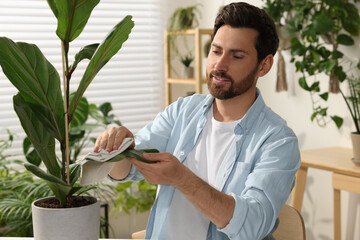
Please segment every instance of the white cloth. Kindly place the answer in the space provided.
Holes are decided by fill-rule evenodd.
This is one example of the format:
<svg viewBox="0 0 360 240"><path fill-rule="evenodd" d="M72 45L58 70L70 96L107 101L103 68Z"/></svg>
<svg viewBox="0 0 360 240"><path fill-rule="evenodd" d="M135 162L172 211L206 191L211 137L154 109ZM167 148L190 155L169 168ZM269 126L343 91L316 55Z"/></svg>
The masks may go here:
<svg viewBox="0 0 360 240"><path fill-rule="evenodd" d="M213 117L213 111L211 108L207 115L207 122L199 139L193 150L189 154L183 163L195 174L210 185L214 187L216 182L216 178L218 170L227 152L228 148L234 139L234 129L238 121L232 122L218 122ZM191 203L179 190L175 189L174 195L171 202L166 224L166 236L168 240L175 239L180 239L184 240L191 239L206 239L206 236L210 221L198 210Z"/></svg>
<svg viewBox="0 0 360 240"><path fill-rule="evenodd" d="M106 177L116 162L107 162L127 149L133 142L135 140L132 138L125 138L122 143L117 150L110 151L110 153L102 149L99 153L95 152L91 152L86 155L80 162L81 166L81 176L80 185L87 185L95 183Z"/></svg>

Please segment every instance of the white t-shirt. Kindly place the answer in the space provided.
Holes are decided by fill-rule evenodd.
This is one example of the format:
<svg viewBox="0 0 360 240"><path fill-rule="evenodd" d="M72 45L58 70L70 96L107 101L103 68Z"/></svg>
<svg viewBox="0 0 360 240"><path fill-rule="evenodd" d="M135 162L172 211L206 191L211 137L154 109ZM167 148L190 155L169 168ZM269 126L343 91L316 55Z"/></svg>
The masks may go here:
<svg viewBox="0 0 360 240"><path fill-rule="evenodd" d="M218 170L226 154L229 147L234 139L234 129L239 121L231 122L218 122L213 117L213 109L212 106L207 115L207 122L196 145L186 158L184 164L195 174L210 185L214 187L216 182L216 178ZM206 237L210 221L199 211L191 203L179 190L175 189L175 190L169 210L166 222L166 235L168 240L177 240L198 239L196 240L206 239Z"/></svg>

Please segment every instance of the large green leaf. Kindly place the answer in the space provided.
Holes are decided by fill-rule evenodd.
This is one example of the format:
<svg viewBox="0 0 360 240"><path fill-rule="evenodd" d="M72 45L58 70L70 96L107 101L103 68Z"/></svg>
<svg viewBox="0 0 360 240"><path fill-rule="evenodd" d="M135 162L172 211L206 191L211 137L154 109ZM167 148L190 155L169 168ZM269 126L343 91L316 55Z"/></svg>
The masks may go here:
<svg viewBox="0 0 360 240"><path fill-rule="evenodd" d="M53 12L56 18L58 17L58 12L56 4L56 1L54 0L47 0L49 6Z"/></svg>
<svg viewBox="0 0 360 240"><path fill-rule="evenodd" d="M31 142L41 158L46 167L51 174L58 177L61 175L59 166L56 158L55 151L55 139L50 134L44 126L38 119L35 115L36 115L29 106L29 105L23 98L19 93L13 97L14 108L19 118L23 128Z"/></svg>
<svg viewBox="0 0 360 240"><path fill-rule="evenodd" d="M40 165L42 161L41 158L37 152L36 149L34 149L32 144L29 138L27 136L23 141L23 152L27 161L30 163L34 164L34 165L38 166Z"/></svg>
<svg viewBox="0 0 360 240"><path fill-rule="evenodd" d="M143 158L142 155L142 154L147 153L158 153L160 152L156 149L126 149L126 150L112 158L109 162L115 162L120 161L126 158L135 158L140 161L151 164L156 163L155 161L149 161Z"/></svg>
<svg viewBox="0 0 360 240"><path fill-rule="evenodd" d="M79 104L76 109L73 115L72 116L70 124L71 128L73 128L78 127L82 125L87 121L89 114L89 105L87 99L84 97L82 97ZM71 103L71 101L76 93L71 93L73 94L70 94L69 100Z"/></svg>
<svg viewBox="0 0 360 240"><path fill-rule="evenodd" d="M64 120L64 109L59 76L55 68L47 60L36 45L24 43L16 43L9 39L4 37L0 37L0 64L4 73L11 82L19 91L26 102L28 102L32 109L40 120L49 128L49 132L57 139L62 142L64 138L64 129L65 125Z"/></svg>
<svg viewBox="0 0 360 240"><path fill-rule="evenodd" d="M82 78L74 98L70 103L68 111L69 115L72 116L84 93L86 89L99 71L120 49L122 45L128 38L132 28L134 27L134 23L131 16L126 16L123 20L116 25L107 37L101 44L91 59L88 65Z"/></svg>
<svg viewBox="0 0 360 240"><path fill-rule="evenodd" d="M101 1L99 0L55 0L55 4L51 4L48 2L56 16L54 9L53 8L56 4L58 24L56 33L60 39L67 43L72 41L80 35L84 28L90 16L92 11L96 5Z"/></svg>
<svg viewBox="0 0 360 240"><path fill-rule="evenodd" d="M67 185L66 183L59 178L44 171L38 167L32 164L26 163L24 164L26 169L31 172L38 177L46 181L46 182L56 197L60 202L60 205L62 206L66 203L66 198L70 193L73 187L71 185Z"/></svg>

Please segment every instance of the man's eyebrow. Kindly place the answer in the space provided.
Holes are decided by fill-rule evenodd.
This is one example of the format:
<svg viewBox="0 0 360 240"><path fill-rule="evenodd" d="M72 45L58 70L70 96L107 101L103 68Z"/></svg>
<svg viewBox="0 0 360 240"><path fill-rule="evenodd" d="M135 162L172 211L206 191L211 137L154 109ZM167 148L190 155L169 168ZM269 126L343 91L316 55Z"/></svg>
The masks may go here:
<svg viewBox="0 0 360 240"><path fill-rule="evenodd" d="M234 52L238 52L243 53L247 55L250 54L244 50L240 49L232 49L229 51ZM212 43L212 45L213 47L222 49L223 48L219 45L215 43Z"/></svg>

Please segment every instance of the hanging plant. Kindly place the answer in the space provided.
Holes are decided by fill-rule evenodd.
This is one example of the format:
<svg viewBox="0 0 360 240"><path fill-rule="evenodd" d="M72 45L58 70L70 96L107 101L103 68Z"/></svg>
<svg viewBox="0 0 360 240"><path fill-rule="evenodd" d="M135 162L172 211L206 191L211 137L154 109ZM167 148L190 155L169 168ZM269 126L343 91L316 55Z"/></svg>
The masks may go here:
<svg viewBox="0 0 360 240"><path fill-rule="evenodd" d="M343 119L336 115L328 115L328 108L325 104L329 97L329 93L340 93L340 83L348 79L348 72L351 70L346 68L350 60L346 59L345 54L341 51L340 46L349 47L354 45L354 36L358 36L360 31L360 17L359 12L355 4L357 0L350 1L340 0L326 0L322 1L302 0L266 0L266 4L264 8L275 21L279 25L285 25L288 34L294 34L290 41L291 45L292 62L295 63L296 71L302 74L298 81L301 88L309 93L311 98L313 113L311 116L311 121L316 121L319 126L325 126L332 120L339 129L342 125ZM316 77L320 74L325 74L329 76L328 90L321 89L320 80ZM349 65L354 67L354 63Z"/></svg>

